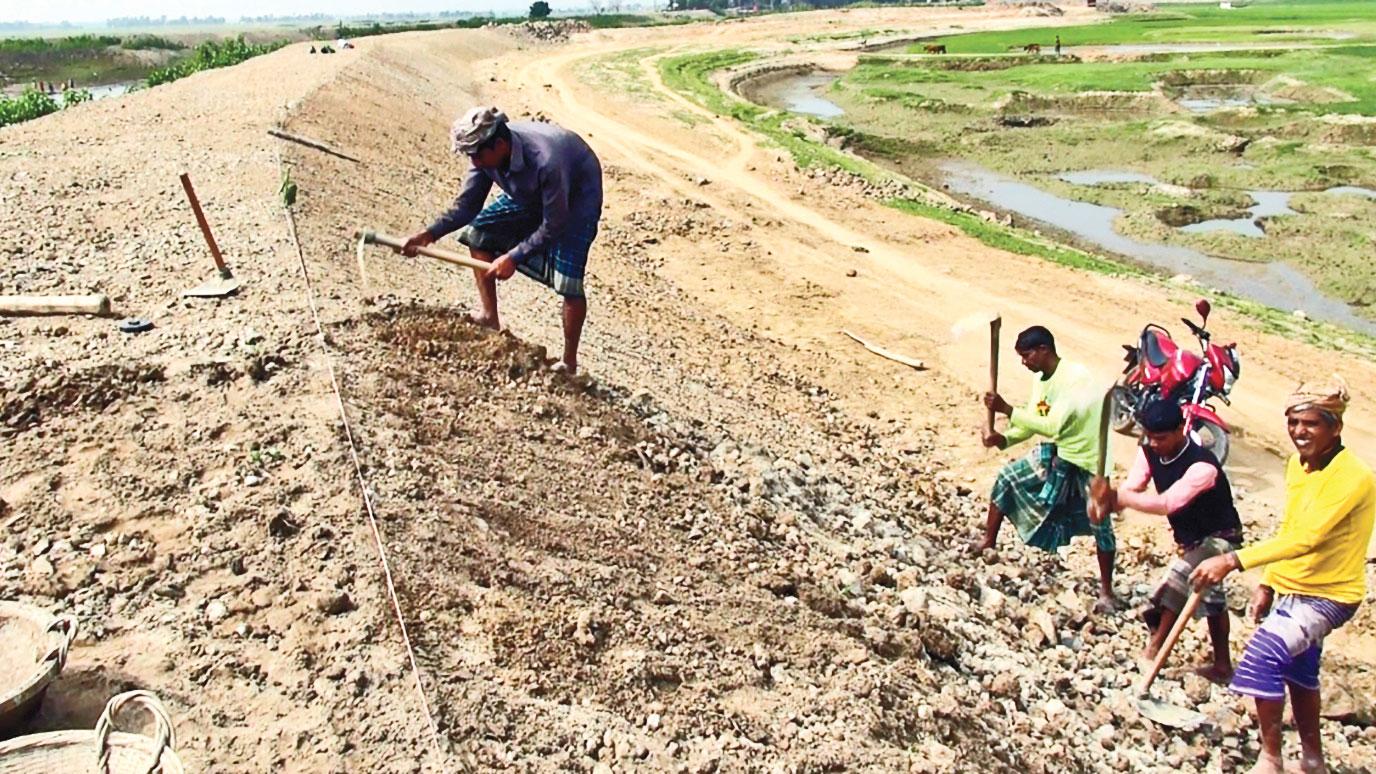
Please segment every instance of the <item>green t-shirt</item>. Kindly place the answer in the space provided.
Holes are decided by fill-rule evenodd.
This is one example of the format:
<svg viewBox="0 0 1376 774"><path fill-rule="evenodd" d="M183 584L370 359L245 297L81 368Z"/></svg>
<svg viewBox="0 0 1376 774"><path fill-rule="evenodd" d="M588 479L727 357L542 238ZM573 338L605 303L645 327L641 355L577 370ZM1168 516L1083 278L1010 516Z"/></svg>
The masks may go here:
<svg viewBox="0 0 1376 774"><path fill-rule="evenodd" d="M1103 405L1104 389L1098 385L1086 367L1062 358L1051 377L1035 381L1027 406L1013 409L1005 436L1010 447L1035 435L1044 436L1057 446L1058 456L1092 474L1096 470L1099 447L1099 426Z"/></svg>

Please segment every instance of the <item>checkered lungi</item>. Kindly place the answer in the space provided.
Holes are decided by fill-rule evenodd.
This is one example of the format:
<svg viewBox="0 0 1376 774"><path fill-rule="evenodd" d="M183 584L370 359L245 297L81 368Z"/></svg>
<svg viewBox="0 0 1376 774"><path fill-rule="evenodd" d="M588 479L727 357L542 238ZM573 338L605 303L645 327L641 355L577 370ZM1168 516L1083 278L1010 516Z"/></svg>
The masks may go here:
<svg viewBox="0 0 1376 774"><path fill-rule="evenodd" d="M1029 454L1006 465L996 477L991 495L991 502L1015 527L1023 541L1030 546L1052 551L1069 544L1072 537L1079 535L1094 536L1097 550L1110 553L1117 549L1110 517L1097 526L1089 521L1087 510L1090 473L1058 457L1054 443L1041 443Z"/></svg>
<svg viewBox="0 0 1376 774"><path fill-rule="evenodd" d="M1358 605L1340 603L1324 598L1300 595L1279 595L1270 613L1248 642L1230 685L1233 692L1261 699L1284 700L1286 683L1308 690L1319 690L1319 665L1324 637L1353 617Z"/></svg>
<svg viewBox="0 0 1376 774"><path fill-rule="evenodd" d="M1238 550L1241 544L1241 535L1234 530L1210 536L1195 544L1177 547L1177 556L1166 568L1159 583L1150 596L1147 607L1141 611L1141 618L1151 630L1155 631L1159 625L1162 610L1168 609L1179 615L1192 590L1190 575L1197 566L1206 559ZM1220 582L1210 587L1202 596L1200 604L1194 614L1195 619L1215 616L1226 612L1226 595L1224 583Z"/></svg>
<svg viewBox="0 0 1376 774"><path fill-rule="evenodd" d="M571 221L568 230L542 251L530 254L517 267L519 272L549 287L562 296L573 298L584 298L583 279L590 247L598 232L597 220ZM462 244L500 256L514 248L538 229L542 222L541 213L517 202L505 194L501 194L478 214L470 224L459 231L456 237Z"/></svg>

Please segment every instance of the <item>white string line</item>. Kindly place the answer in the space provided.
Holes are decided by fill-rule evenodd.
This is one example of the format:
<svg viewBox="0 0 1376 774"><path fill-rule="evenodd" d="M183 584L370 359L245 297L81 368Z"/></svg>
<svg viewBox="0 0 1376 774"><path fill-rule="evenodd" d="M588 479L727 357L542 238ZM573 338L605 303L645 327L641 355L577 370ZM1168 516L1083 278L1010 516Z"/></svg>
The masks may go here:
<svg viewBox="0 0 1376 774"><path fill-rule="evenodd" d="M326 351L326 364L348 444L352 462L358 481L383 571L390 601L401 631L409 662L415 678L417 692L432 735L435 748L442 760L446 760L442 738L425 693L421 672L399 603L393 577L376 517L371 495L364 476L332 358ZM313 319L323 347L325 343L325 334L317 309L312 285L291 208L285 207L289 232L298 257ZM279 151L279 169L282 165Z"/></svg>

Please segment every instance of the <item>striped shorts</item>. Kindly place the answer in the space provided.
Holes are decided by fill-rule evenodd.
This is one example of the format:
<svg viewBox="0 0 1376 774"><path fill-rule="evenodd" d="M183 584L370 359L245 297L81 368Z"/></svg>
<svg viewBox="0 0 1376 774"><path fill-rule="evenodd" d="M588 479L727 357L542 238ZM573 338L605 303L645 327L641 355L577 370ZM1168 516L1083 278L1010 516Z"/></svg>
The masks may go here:
<svg viewBox="0 0 1376 774"><path fill-rule="evenodd" d="M1247 644L1230 686L1233 692L1261 699L1284 700L1286 683L1305 689L1319 690L1319 664L1324 638L1352 618L1358 607L1354 604L1343 604L1319 597L1296 595L1279 595L1270 613Z"/></svg>
<svg viewBox="0 0 1376 774"><path fill-rule="evenodd" d="M1177 556L1168 566L1150 599L1151 606L1157 610L1156 615L1159 622L1159 608L1168 609L1178 614L1182 610L1191 591L1190 576L1194 569L1206 559L1236 550L1240 547L1237 543L1220 536L1211 536L1188 548L1180 548ZM1196 618L1210 617L1224 613L1226 609L1226 600L1224 584L1220 583L1211 587L1203 594L1200 606L1195 613Z"/></svg>
<svg viewBox="0 0 1376 774"><path fill-rule="evenodd" d="M542 251L530 254L517 267L519 272L549 287L562 296L572 298L584 298L583 278L590 248L598 232L597 219L584 219L570 223L567 231ZM505 194L501 194L478 214L470 224L459 231L456 237L462 244L500 256L514 248L536 231L542 223L542 214L517 202Z"/></svg>

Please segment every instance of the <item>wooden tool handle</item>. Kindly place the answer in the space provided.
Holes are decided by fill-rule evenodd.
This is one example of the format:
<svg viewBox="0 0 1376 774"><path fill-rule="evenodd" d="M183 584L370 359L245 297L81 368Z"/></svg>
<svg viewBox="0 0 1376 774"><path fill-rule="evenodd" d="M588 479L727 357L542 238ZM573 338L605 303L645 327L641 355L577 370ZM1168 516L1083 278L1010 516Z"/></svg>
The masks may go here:
<svg viewBox="0 0 1376 774"><path fill-rule="evenodd" d="M1165 662L1170 652L1186 626L1190 621L1202 598L1203 589L1198 589L1191 593L1162 646L1150 670L1137 690L1138 695L1144 695L1149 689Z"/></svg>
<svg viewBox="0 0 1376 774"><path fill-rule="evenodd" d="M188 173L181 173L180 179L187 197L191 205L199 226L208 245L216 266L222 277L229 278L231 274L222 257L203 212L193 188Z"/></svg>
<svg viewBox="0 0 1376 774"><path fill-rule="evenodd" d="M103 316L110 314L110 301L106 295L43 296L21 295L10 296L0 296L0 315L86 314Z"/></svg>
<svg viewBox="0 0 1376 774"><path fill-rule="evenodd" d="M431 246L417 247L416 253L445 262L478 270L485 271L491 268L491 264L457 252ZM355 238L360 238L369 243L382 245L400 251L407 240L386 234L369 231L359 231L355 233Z"/></svg>
<svg viewBox="0 0 1376 774"><path fill-rule="evenodd" d="M990 364L989 368L990 378L990 392L998 394L998 373L999 341L1001 325L1001 315L990 321ZM987 410L987 428L989 433L995 432L995 413L992 407Z"/></svg>
<svg viewBox="0 0 1376 774"><path fill-rule="evenodd" d="M1109 427L1113 401L1113 392L1111 388L1105 395L1102 403L1099 427L1099 444L1096 468L1096 476L1103 477L1105 473L1108 449Z"/></svg>

